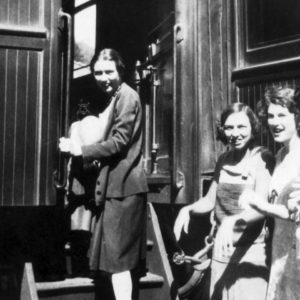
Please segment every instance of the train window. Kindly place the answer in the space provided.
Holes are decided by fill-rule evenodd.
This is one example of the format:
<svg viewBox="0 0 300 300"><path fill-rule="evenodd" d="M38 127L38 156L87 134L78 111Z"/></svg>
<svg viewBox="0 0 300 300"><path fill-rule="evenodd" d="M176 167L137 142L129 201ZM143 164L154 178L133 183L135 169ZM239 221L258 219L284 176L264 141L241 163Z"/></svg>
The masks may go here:
<svg viewBox="0 0 300 300"><path fill-rule="evenodd" d="M74 26L74 64L73 77L76 78L86 75L90 73L89 64L92 57L95 51L96 41L96 5L94 1L76 0L75 3Z"/></svg>
<svg viewBox="0 0 300 300"><path fill-rule="evenodd" d="M292 59L299 56L300 36L300 1L298 0L243 0L242 1L234 0L236 13L235 12L236 25L236 29L235 33L237 46L237 68L248 67L270 62L277 62L288 59Z"/></svg>
<svg viewBox="0 0 300 300"><path fill-rule="evenodd" d="M250 49L266 45L283 42L294 39L300 38L300 20L299 16L300 8L300 0L263 0L265 1L257 0L247 0L247 6L246 13L247 11L248 38L248 46Z"/></svg>

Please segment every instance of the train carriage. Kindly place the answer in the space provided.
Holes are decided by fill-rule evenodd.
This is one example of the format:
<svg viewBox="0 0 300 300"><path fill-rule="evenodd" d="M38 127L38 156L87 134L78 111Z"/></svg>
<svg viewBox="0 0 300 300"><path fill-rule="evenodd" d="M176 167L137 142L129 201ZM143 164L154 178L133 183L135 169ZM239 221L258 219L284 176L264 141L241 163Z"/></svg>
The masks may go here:
<svg viewBox="0 0 300 300"><path fill-rule="evenodd" d="M70 222L65 206L65 192L67 159L58 152L58 137L68 134L68 128L76 118L78 109L88 106L92 113L101 111L101 95L96 97L94 85L88 64L95 50L107 47L116 49L123 55L128 69L124 79L139 92L143 109L143 159L149 187L148 199L149 207L148 233L149 237L148 269L158 276L152 285L145 279L140 292L144 299L176 299L176 280L186 280L178 273L185 272L173 265L171 257L175 247L170 232L179 207L195 201L206 192L211 181L217 157L226 149L216 139L216 124L221 111L229 102L240 101L254 108L267 86L278 85L299 85L300 5L296 0L261 1L255 0L127 0L1 0L0 5L0 237L0 299L33 299L24 285L24 275L31 274L36 282L63 282L66 277L73 278L67 246ZM210 230L208 215L195 220L191 238L186 237L182 245L188 254L193 254L203 246L203 238ZM93 299L93 284L89 282L72 296L56 291L38 293L38 283L35 287L37 297L51 299ZM261 143L276 151L267 133L261 132Z"/></svg>

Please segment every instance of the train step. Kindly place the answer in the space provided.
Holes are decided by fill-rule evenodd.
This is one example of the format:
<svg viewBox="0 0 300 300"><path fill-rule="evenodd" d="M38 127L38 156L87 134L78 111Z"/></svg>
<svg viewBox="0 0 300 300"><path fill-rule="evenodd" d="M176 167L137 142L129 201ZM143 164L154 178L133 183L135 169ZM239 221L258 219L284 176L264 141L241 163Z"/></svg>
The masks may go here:
<svg viewBox="0 0 300 300"><path fill-rule="evenodd" d="M147 264L148 274L140 279L138 292L140 300L178 300L178 296L172 292L172 287L174 280L168 258L161 232L157 216L152 204L148 202L147 233ZM66 248L67 266L69 263L69 270L68 275L73 276L62 281L56 282L35 282L33 271L31 263L26 263L22 283L20 300L36 300L40 299L47 300L95 300L95 296L98 292L103 287L104 291L110 284L107 285L105 279L94 285L93 280L89 278L77 277L73 275L71 259L72 253L72 248ZM106 292L110 296L111 290ZM109 299L104 297L98 299Z"/></svg>
<svg viewBox="0 0 300 300"><path fill-rule="evenodd" d="M94 284L93 279L89 278L79 277L75 278L69 278L62 281L50 282L37 282L36 284L36 288L38 292L50 291L59 290L81 288L93 288ZM164 281L163 277L152 273L148 272L144 277L140 278L140 284L139 282L140 287L147 287L160 286L162 285Z"/></svg>
<svg viewBox="0 0 300 300"><path fill-rule="evenodd" d="M94 299L94 288L95 288L93 279L89 278L80 277L74 278L68 278L64 280L60 281L48 282L35 282L33 271L31 263L26 263L25 266L22 284L21 296L21 300L36 300L41 299L62 300L87 300ZM164 282L164 277L148 272L144 277L140 278L139 285L140 289L154 288L158 288L162 286Z"/></svg>

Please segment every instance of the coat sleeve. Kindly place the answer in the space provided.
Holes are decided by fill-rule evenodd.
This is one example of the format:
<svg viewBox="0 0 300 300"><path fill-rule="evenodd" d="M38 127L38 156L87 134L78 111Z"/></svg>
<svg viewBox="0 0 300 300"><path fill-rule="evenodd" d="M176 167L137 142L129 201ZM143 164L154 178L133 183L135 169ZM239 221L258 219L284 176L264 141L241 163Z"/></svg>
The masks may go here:
<svg viewBox="0 0 300 300"><path fill-rule="evenodd" d="M83 156L84 161L91 161L97 159L101 161L101 159L109 158L115 155L123 153L131 143L132 135L134 128L136 119L138 112L138 96L133 93L121 94L116 104L114 115L114 119L112 129L112 133L107 140L100 142L87 146L82 146L82 150Z"/></svg>

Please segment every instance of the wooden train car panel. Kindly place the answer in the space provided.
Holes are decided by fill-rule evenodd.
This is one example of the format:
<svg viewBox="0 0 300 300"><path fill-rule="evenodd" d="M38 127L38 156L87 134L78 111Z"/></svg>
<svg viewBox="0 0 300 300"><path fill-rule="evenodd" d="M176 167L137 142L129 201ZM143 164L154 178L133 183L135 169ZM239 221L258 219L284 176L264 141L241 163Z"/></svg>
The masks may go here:
<svg viewBox="0 0 300 300"><path fill-rule="evenodd" d="M0 2L0 109L1 113L0 140L0 205L7 206L49 205L55 203L56 194L53 183L53 173L56 167L57 153L58 121L60 104L60 80L59 76L60 60L58 45L58 14L60 7L60 1L29 1L5 0Z"/></svg>

